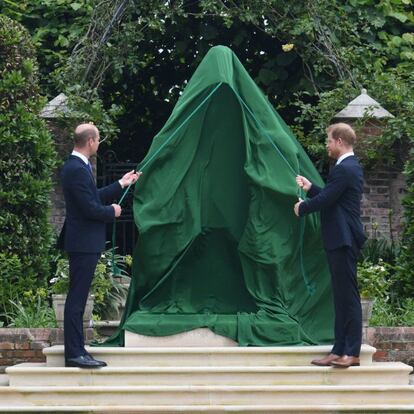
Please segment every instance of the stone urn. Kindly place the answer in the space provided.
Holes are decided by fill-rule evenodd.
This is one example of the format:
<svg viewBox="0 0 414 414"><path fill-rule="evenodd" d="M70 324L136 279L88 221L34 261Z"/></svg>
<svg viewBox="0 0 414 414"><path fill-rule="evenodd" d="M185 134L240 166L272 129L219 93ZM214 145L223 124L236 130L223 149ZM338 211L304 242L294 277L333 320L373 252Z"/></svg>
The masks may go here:
<svg viewBox="0 0 414 414"><path fill-rule="evenodd" d="M366 298L361 298L362 314L362 322L363 328L368 327L369 325L369 321L372 315L373 303L374 305L374 299Z"/></svg>
<svg viewBox="0 0 414 414"><path fill-rule="evenodd" d="M57 324L59 328L63 328L64 324L64 308L66 300L66 294L52 294L52 300L53 308L55 313ZM92 326L92 315L94 304L94 295L89 295L85 308L83 319L83 328L88 328Z"/></svg>

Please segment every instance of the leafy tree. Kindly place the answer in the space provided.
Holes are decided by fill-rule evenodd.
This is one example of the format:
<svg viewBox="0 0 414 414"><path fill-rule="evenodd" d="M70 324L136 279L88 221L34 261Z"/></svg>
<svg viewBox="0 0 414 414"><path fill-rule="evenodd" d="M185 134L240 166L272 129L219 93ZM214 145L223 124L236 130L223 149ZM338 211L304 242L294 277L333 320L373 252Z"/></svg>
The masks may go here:
<svg viewBox="0 0 414 414"><path fill-rule="evenodd" d="M69 78L83 78L86 74L81 70L91 68L86 78L89 85L93 87L98 86L107 108L115 103L119 108L123 108L117 121L122 139L119 145L115 144L117 152L129 158L134 153L136 161L144 156L152 140L167 118L186 83L209 48L217 44L227 45L233 49L246 66L248 70L269 97L270 101L282 111L287 107L292 90L312 89L312 85L303 75L303 65L299 56L295 53L284 52L280 41L268 35L251 24L237 21L229 27L220 16L207 16L196 2L175 2L171 5L157 2L146 2L137 6L137 2L130 2L117 29L99 52L100 57L94 66L90 61L86 66L86 57L91 56L96 47L92 41L85 41L78 49L64 74ZM284 116L292 118L288 107ZM101 33L107 25L102 23ZM119 45L128 45L127 49ZM127 148L123 154L123 148Z"/></svg>
<svg viewBox="0 0 414 414"><path fill-rule="evenodd" d="M12 18L25 26L31 35L36 51L40 75L39 80L44 92L51 98L62 91L56 91L52 73L67 60L75 46L86 33L93 11L94 7L98 2L94 0L21 0L17 1L7 0L0 3L0 13Z"/></svg>

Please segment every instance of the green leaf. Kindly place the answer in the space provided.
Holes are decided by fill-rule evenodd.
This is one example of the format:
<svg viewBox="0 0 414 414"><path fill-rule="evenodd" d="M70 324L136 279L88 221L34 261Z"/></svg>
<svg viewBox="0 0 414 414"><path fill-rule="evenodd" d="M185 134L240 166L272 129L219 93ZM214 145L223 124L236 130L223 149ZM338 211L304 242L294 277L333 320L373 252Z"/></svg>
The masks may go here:
<svg viewBox="0 0 414 414"><path fill-rule="evenodd" d="M383 27L385 25L386 21L385 17L381 15L379 15L372 19L372 24L377 28Z"/></svg>
<svg viewBox="0 0 414 414"><path fill-rule="evenodd" d="M414 60L414 52L409 51L405 51L400 54L400 55L402 59Z"/></svg>
<svg viewBox="0 0 414 414"><path fill-rule="evenodd" d="M23 4L19 4L10 0L2 0L6 3L10 5L19 9L24 10L24 8L25 8Z"/></svg>
<svg viewBox="0 0 414 414"><path fill-rule="evenodd" d="M378 38L382 40L386 40L388 37L388 33L384 31L380 31L379 33L378 31Z"/></svg>
<svg viewBox="0 0 414 414"><path fill-rule="evenodd" d="M398 36L393 36L391 40L392 45L397 46L395 47L400 47L402 42L402 38Z"/></svg>
<svg viewBox="0 0 414 414"><path fill-rule="evenodd" d="M403 23L404 23L408 20L408 16L407 15L400 12L398 12L392 11L388 13L388 16L393 17Z"/></svg>
<svg viewBox="0 0 414 414"><path fill-rule="evenodd" d="M82 4L80 3L73 3L70 5L72 9L76 11L80 9L82 6Z"/></svg>
<svg viewBox="0 0 414 414"><path fill-rule="evenodd" d="M402 39L408 43L414 44L414 34L412 33L405 33L402 35Z"/></svg>

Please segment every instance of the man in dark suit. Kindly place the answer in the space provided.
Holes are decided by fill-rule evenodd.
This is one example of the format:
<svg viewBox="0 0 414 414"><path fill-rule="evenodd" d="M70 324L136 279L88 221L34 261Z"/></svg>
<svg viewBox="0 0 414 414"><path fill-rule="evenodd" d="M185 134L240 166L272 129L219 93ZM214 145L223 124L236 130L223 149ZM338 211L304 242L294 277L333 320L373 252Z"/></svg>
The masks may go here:
<svg viewBox="0 0 414 414"><path fill-rule="evenodd" d="M332 286L335 311L335 342L330 354L322 359L313 360L312 364L320 366L331 366L344 368L361 365L359 359L362 336L362 315L360 297L358 289L356 268L358 256L361 248L366 239L360 217L360 206L363 189L363 171L353 152L353 148L356 138L355 132L347 123L332 124L327 129L327 136L326 147L329 156L337 160L335 166L329 174L326 185L323 189L313 184L303 176L296 176L297 185L307 192L309 198L305 201L299 200L294 207L294 212L298 216L320 211L322 238L326 252L332 280Z"/></svg>
<svg viewBox="0 0 414 414"><path fill-rule="evenodd" d="M81 124L76 129L74 135L74 150L65 163L61 173L61 182L63 189L66 207L66 219L57 245L68 252L70 284L65 306L64 320L65 365L69 367L96 368L106 366L105 362L96 360L85 350L82 321L84 310L97 263L101 253L105 249L106 231L106 223L112 221L121 215L121 207L117 204L106 205L121 195L123 187L133 183L140 177L133 171L124 175L119 181L98 190L96 184L89 158L97 153L100 137L98 129L93 124Z"/></svg>

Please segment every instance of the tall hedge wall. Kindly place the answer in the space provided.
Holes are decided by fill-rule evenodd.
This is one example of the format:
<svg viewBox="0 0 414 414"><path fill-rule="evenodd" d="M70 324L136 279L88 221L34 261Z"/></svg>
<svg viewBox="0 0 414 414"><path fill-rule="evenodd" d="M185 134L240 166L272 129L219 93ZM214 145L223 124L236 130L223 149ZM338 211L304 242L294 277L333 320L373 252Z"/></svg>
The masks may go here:
<svg viewBox="0 0 414 414"><path fill-rule="evenodd" d="M37 66L35 51L29 35L23 26L7 17L0 15L0 313L7 313L10 299L21 299L25 297L24 292L36 287L46 286L49 275L50 250L52 230L48 220L52 173L56 163L56 156L51 136L39 114L44 102L39 93Z"/></svg>

